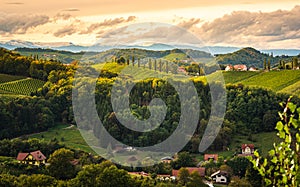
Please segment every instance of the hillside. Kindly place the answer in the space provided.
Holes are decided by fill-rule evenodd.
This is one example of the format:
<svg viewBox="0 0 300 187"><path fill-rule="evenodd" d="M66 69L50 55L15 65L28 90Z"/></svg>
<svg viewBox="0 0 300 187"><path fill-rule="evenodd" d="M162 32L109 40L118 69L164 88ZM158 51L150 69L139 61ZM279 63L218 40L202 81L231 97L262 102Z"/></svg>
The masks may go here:
<svg viewBox="0 0 300 187"><path fill-rule="evenodd" d="M283 70L281 71L259 72L234 72L236 71L228 72L223 72L224 79L226 84L238 84L240 83L247 86L254 87L260 87L264 88L280 93L284 93L297 96L299 97L300 91L300 71L298 70ZM215 74L210 74L212 75L207 75L210 76L215 76Z"/></svg>
<svg viewBox="0 0 300 187"><path fill-rule="evenodd" d="M25 56L29 56L36 55L40 58L48 60L52 59L61 61L62 63L67 64L77 60L84 62L90 62L97 63L105 61L111 61L115 57L119 58L122 56L126 59L131 59L133 55L137 59L146 59L143 61L147 62L146 58L162 58L170 61L179 60L187 60L193 58L192 60L211 61L212 57L209 53L197 50L187 49L183 49L161 50L157 51L137 48L123 49L112 49L101 52L76 52L78 53L72 52L59 50L36 48L16 48L15 51Z"/></svg>
<svg viewBox="0 0 300 187"><path fill-rule="evenodd" d="M264 59L270 59L271 61L271 65L273 65L277 63L279 59L279 57L274 57L270 56L267 54L262 53L259 51L253 48L247 47L249 48L244 48L232 53L216 55L216 61L220 64L234 64L232 65L239 64L244 64L248 66L254 66L260 68L264 67L263 66Z"/></svg>

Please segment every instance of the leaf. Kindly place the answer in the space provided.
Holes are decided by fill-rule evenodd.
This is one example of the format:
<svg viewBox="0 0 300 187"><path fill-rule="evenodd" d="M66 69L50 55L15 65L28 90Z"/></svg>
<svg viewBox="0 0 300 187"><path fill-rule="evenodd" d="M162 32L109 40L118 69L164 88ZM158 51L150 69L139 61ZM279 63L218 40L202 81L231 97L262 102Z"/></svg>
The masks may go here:
<svg viewBox="0 0 300 187"><path fill-rule="evenodd" d="M275 165L278 161L277 157L273 157L271 161L271 163L272 161Z"/></svg>
<svg viewBox="0 0 300 187"><path fill-rule="evenodd" d="M256 151L254 151L254 155L255 157L259 157L259 153Z"/></svg>
<svg viewBox="0 0 300 187"><path fill-rule="evenodd" d="M280 120L279 122L277 122L275 130L276 128L279 132L280 131L283 129L283 124Z"/></svg>
<svg viewBox="0 0 300 187"><path fill-rule="evenodd" d="M275 154L275 150L270 150L269 153L270 156L274 156Z"/></svg>
<svg viewBox="0 0 300 187"><path fill-rule="evenodd" d="M288 107L292 113L294 113L296 109L297 106L291 102L290 102L286 105L288 105Z"/></svg>

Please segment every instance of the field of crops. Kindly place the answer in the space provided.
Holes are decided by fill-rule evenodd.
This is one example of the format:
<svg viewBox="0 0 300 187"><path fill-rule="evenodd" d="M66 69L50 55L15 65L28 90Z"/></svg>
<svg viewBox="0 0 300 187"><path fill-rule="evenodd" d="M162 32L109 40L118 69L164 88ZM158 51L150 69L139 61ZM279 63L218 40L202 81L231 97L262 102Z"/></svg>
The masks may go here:
<svg viewBox="0 0 300 187"><path fill-rule="evenodd" d="M249 78L253 76L259 75L260 72L253 72L249 71L245 72L237 71L235 72L223 72L224 79L226 83L235 83L240 82Z"/></svg>
<svg viewBox="0 0 300 187"><path fill-rule="evenodd" d="M34 92L39 88L41 88L44 84L44 82L40 80L30 78L27 78L18 80L15 81L7 82L0 84L0 93L1 91L5 94L11 93L14 94L25 95L29 95L33 92Z"/></svg>
<svg viewBox="0 0 300 187"><path fill-rule="evenodd" d="M295 83L289 86L288 86L285 88L279 91L282 93L286 93L297 96L300 96L300 81L299 81Z"/></svg>
<svg viewBox="0 0 300 187"><path fill-rule="evenodd" d="M282 71L278 71L264 72L251 77L240 82L245 85L252 86L262 87L273 90L273 91L277 92L299 81L300 81L300 71L296 70L286 70Z"/></svg>
<svg viewBox="0 0 300 187"><path fill-rule="evenodd" d="M4 83L18 80L26 78L26 77L21 76L17 76L4 74L0 74L0 84Z"/></svg>

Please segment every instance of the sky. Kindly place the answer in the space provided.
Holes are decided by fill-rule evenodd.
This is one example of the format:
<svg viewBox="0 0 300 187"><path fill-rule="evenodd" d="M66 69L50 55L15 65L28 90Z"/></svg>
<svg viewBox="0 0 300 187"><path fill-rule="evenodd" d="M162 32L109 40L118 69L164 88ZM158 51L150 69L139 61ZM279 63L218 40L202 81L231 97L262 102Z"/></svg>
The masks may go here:
<svg viewBox="0 0 300 187"><path fill-rule="evenodd" d="M147 34L144 33L137 36L138 30L128 30L122 28L133 28L131 25L150 22L168 24L181 28L194 35L206 45L213 46L226 46L245 47L249 46L261 49L288 48L300 49L300 0L287 0L283 1L275 0L254 1L242 0L216 0L212 1L202 0L187 0L183 1L169 0L154 0L150 1L132 0L83 0L64 1L62 0L42 1L38 0L0 0L0 41L18 40L34 42L49 43L55 42L58 45L64 43L73 43L79 45L91 45L104 38L106 43L109 44L110 40L122 35L131 38L131 42L142 37L161 35L170 40L175 40L168 37L168 33L174 36L174 31L169 28L166 34L160 28L153 28L145 23L147 30ZM167 39L162 41L168 43Z"/></svg>

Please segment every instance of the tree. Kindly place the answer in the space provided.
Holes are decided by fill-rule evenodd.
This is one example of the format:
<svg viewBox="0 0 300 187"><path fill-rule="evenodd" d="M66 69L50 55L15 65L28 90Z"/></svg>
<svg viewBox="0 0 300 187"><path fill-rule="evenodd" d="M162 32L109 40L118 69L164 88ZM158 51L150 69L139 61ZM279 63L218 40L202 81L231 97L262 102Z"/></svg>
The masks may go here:
<svg viewBox="0 0 300 187"><path fill-rule="evenodd" d="M267 69L266 60L266 59L265 57L263 65L265 71Z"/></svg>
<svg viewBox="0 0 300 187"><path fill-rule="evenodd" d="M114 165L112 163L108 161L105 161L100 164L93 164L84 166L82 170L77 174L76 178L73 179L69 182L70 186L95 186L97 179L104 170L104 169Z"/></svg>
<svg viewBox="0 0 300 187"><path fill-rule="evenodd" d="M134 66L135 62L135 58L136 57L132 56L132 66Z"/></svg>
<svg viewBox="0 0 300 187"><path fill-rule="evenodd" d="M118 64L124 64L126 60L125 59L122 55L117 61Z"/></svg>
<svg viewBox="0 0 300 187"><path fill-rule="evenodd" d="M134 186L135 182L128 173L128 172L122 169L119 169L115 166L113 165L109 167L106 167L100 175L96 178L96 182L97 186L102 186L113 187L117 186L121 187Z"/></svg>
<svg viewBox="0 0 300 187"><path fill-rule="evenodd" d="M272 60L268 59L268 69L270 72L271 68L271 61Z"/></svg>
<svg viewBox="0 0 300 187"><path fill-rule="evenodd" d="M74 152L68 149L62 148L57 150L52 154L51 153L50 157L48 161L50 165L47 167L50 174L58 179L69 179L75 176L75 166L70 162L74 160Z"/></svg>
<svg viewBox="0 0 300 187"><path fill-rule="evenodd" d="M22 175L20 176L18 182L19 180L18 185L23 187L40 186L57 186L57 180L53 177L47 175L39 174L35 174L30 176L26 175Z"/></svg>
<svg viewBox="0 0 300 187"><path fill-rule="evenodd" d="M185 167L189 167L194 165L193 159L192 159L191 155L187 152L182 152L178 153L178 159L172 163L173 167L179 169L177 168Z"/></svg>
<svg viewBox="0 0 300 187"><path fill-rule="evenodd" d="M293 69L296 69L298 66L298 58L297 57L293 57L293 60L292 65Z"/></svg>
<svg viewBox="0 0 300 187"><path fill-rule="evenodd" d="M250 160L253 164L254 169L258 171L263 178L266 186L290 186L294 187L299 186L300 182L299 175L300 169L299 171L300 143L300 117L299 119L300 112L300 108L297 108L297 106L291 102L291 98L289 98L286 104L281 104L284 108L283 112L280 112L279 115L281 120L276 124L277 134L282 141L280 144L274 144L274 149L270 150L267 158L262 158L257 151L254 152L255 158L256 159L250 158Z"/></svg>
<svg viewBox="0 0 300 187"><path fill-rule="evenodd" d="M190 180L187 184L186 186L189 187L207 187L207 186L203 181L201 177L197 171L193 171L190 175Z"/></svg>
<svg viewBox="0 0 300 187"><path fill-rule="evenodd" d="M178 178L179 184L182 184L180 185L185 186L189 180L189 171L185 168L181 168L179 169Z"/></svg>

